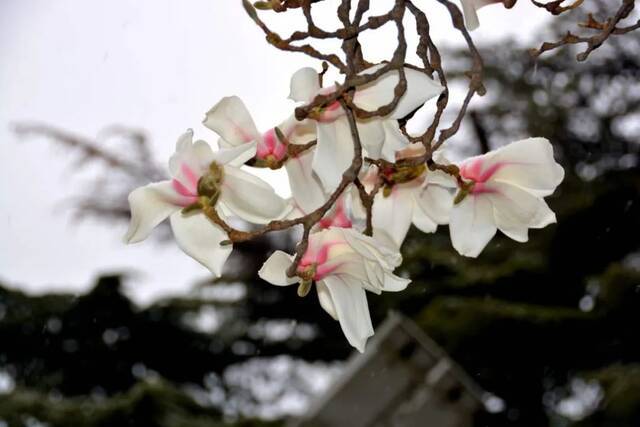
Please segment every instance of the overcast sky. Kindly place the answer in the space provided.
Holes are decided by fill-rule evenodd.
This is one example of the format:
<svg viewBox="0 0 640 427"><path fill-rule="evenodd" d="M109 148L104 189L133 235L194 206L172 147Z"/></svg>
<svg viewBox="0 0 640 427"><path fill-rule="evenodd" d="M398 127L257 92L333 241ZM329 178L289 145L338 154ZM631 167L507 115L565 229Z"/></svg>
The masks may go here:
<svg viewBox="0 0 640 427"><path fill-rule="evenodd" d="M80 292L87 289L100 272L129 271L137 273L128 285L129 293L143 304L159 296L186 292L197 279L208 277L206 270L171 244L157 245L151 241L127 247L121 243L126 224L107 227L105 223L73 220L63 200L77 193L84 180L75 177L67 152L37 139L20 142L11 130L10 124L23 121L41 121L90 137L108 125L117 124L145 129L152 140L157 159L168 159L178 135L188 128L194 128L197 137L215 141L214 135L200 124L205 112L222 97L235 94L245 101L261 129L278 122L292 112L292 104L286 100L290 75L301 66L319 66L306 57L278 52L266 44L262 34L244 14L240 0L112 0L0 0L0 255L0 282L32 292L42 292L54 289ZM512 36L536 45L544 39L536 30L547 17L545 13L523 1L511 12L495 5L480 11L481 28L473 34L478 44ZM449 20L434 1L417 2L428 7L436 40L456 44L460 40L448 30ZM383 58L395 38L383 33L368 40L367 54ZM289 194L282 173L273 182L280 194ZM294 24L279 17L279 29ZM375 6L382 8L390 1L376 0ZM320 22L330 24L330 15Z"/></svg>

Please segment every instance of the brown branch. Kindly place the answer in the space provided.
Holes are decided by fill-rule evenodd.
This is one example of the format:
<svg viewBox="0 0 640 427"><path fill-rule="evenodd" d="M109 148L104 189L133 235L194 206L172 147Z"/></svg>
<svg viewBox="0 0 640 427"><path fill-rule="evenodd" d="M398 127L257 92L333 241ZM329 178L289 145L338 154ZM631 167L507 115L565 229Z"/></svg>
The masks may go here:
<svg viewBox="0 0 640 427"><path fill-rule="evenodd" d="M580 25L584 28L600 31L592 36L579 36L569 32L561 39L555 42L544 42L539 49L530 49L530 54L534 59L546 52L568 45L577 44L586 44L585 50L577 55L577 60L582 62L586 60L592 52L600 47L611 35L621 35L640 28L640 20L634 25L619 28L618 24L630 15L635 6L635 0L621 0L621 4L617 12L603 23L596 21L590 14L587 22Z"/></svg>
<svg viewBox="0 0 640 427"><path fill-rule="evenodd" d="M546 10L550 13L554 15L559 15L563 13L577 8L583 4L584 0L576 0L571 4L567 6L562 5L567 0L557 0L546 3L541 3L535 0L530 0L534 5L538 7Z"/></svg>

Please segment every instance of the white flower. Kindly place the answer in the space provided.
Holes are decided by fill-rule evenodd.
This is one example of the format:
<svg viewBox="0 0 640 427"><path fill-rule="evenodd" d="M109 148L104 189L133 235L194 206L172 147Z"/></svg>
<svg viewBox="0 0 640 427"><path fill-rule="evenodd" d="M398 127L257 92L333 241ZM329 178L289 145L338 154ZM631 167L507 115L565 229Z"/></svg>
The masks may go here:
<svg viewBox="0 0 640 427"><path fill-rule="evenodd" d="M504 0L461 0L465 21L468 30L473 31L479 27L479 21L477 13L477 10L485 6L492 4L498 3L502 3Z"/></svg>
<svg viewBox="0 0 640 427"><path fill-rule="evenodd" d="M407 90L392 113L384 118L377 117L366 120L357 119L357 127L364 150L370 158L384 158L390 161L395 161L395 152L407 146L408 142L400 130L397 120L406 116L429 100L442 92L443 87L425 74L409 68L404 69L407 85ZM313 115L317 126L317 146L313 160L313 169L328 192L332 192L339 184L343 173L350 165L353 159L354 151L350 127L345 112L337 101ZM373 81L356 89L353 101L357 107L370 111L374 111L381 107L389 104L394 98L394 90L399 80L398 72L390 71ZM311 102L317 94L328 94L335 91L335 87L321 88L317 72L311 68L303 68L292 76L290 98L298 102ZM365 70L364 74L374 73L385 65L381 64Z"/></svg>
<svg viewBox="0 0 640 427"><path fill-rule="evenodd" d="M175 153L169 161L169 169L173 179L147 185L134 190L129 196L131 212L131 223L125 239L128 243L135 243L146 239L154 228L168 216L176 241L182 250L209 269L214 275L220 276L223 265L232 250L231 245L221 246L220 242L228 238L223 230L206 217L200 209L194 209L186 213L182 210L207 198L223 220L232 215L253 223L266 223L287 213L287 205L267 183L239 169L241 165L255 155L256 143L247 144L240 147L213 152L205 141L192 142L193 133L190 129L178 139Z"/></svg>
<svg viewBox="0 0 640 427"><path fill-rule="evenodd" d="M470 257L477 257L499 229L507 236L519 242L527 242L529 228L542 228L556 221L555 215L549 208L543 198L552 194L564 178L564 169L554 160L553 147L545 138L529 138L505 146L481 156L470 158L460 163L460 174L466 182L473 184L464 198L452 208L449 226L453 247L461 254Z"/></svg>
<svg viewBox="0 0 640 427"><path fill-rule="evenodd" d="M259 272L260 277L276 286L285 286L301 282L299 293L306 294L312 281L316 283L316 288L320 304L334 319L338 320L349 343L363 353L367 339L374 334L368 307L365 290L378 294L384 291L402 291L411 281L397 276L391 272L401 263L401 256L397 251L386 247L379 242L352 229L332 227L310 235L308 248L298 267L298 277L290 278L285 273L292 263L294 257L281 251L276 251L265 263Z"/></svg>
<svg viewBox="0 0 640 427"><path fill-rule="evenodd" d="M313 158L313 148L305 151L295 157L287 158L287 147L278 137L274 128L263 133L259 133L251 116L242 100L235 96L224 98L208 111L203 122L205 126L217 133L220 137L219 143L220 147L237 147L245 144L256 143L256 159L266 167L283 161L289 178L289 182L295 203L305 211L310 212L321 206L326 199L325 194L318 179L311 169L311 162ZM304 144L316 139L315 128L310 120L298 121L292 115L277 127L291 144Z"/></svg>
<svg viewBox="0 0 640 427"><path fill-rule="evenodd" d="M419 229L426 233L431 233L436 231L438 225L448 224L450 212L453 205L453 190L456 186L456 182L453 177L440 171L429 171L425 164L414 166L402 166L402 159L424 154L424 148L421 143L417 143L398 153L398 163L382 170L383 185L375 196L372 211L372 220L374 237L379 238L381 232L390 237L398 249L402 244L412 223ZM371 166L362 180L369 192L379 176L378 166ZM354 209L354 213L361 219L366 218L366 213L362 207L358 193L353 190L352 195L355 205L358 209Z"/></svg>

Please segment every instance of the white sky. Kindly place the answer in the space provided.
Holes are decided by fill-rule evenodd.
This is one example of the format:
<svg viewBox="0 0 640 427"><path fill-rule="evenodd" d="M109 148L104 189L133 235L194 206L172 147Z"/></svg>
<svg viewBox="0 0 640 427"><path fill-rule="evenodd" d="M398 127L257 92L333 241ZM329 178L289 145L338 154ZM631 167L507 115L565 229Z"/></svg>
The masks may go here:
<svg viewBox="0 0 640 427"><path fill-rule="evenodd" d="M289 76L301 66L319 66L302 55L280 53L266 44L262 34L244 13L240 0L112 0L0 0L0 209L0 281L31 292L42 292L54 289L79 292L87 289L99 273L121 271L138 272L129 283L129 293L143 304L159 296L186 292L197 279L207 278L207 271L171 244L158 245L152 240L129 247L120 242L126 226L74 220L62 201L77 193L83 181L75 177L66 151L36 139L20 143L9 126L19 121L41 121L90 137L108 125L117 124L146 129L152 140L157 159L168 159L178 135L191 126L198 136L213 142L215 136L200 124L205 112L222 97L234 94L244 99L260 128L265 128L291 114L293 104L287 101ZM496 5L480 11L481 28L473 34L477 43L513 36L537 46L544 38L536 30L548 15L524 1L509 12ZM417 2L428 7L436 40L457 43L450 39L449 20L434 1ZM366 53L381 56L393 45L394 34L384 33L370 39ZM282 173L273 182L279 193L288 193ZM390 3L386 0L376 0L376 8ZM278 22L280 29L291 22Z"/></svg>

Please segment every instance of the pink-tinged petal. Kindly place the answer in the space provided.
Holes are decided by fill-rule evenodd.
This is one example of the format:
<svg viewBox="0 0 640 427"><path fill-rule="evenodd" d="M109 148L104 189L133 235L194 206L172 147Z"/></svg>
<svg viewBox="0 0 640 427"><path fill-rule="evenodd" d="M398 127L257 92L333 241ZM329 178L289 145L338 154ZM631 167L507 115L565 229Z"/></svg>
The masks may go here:
<svg viewBox="0 0 640 427"><path fill-rule="evenodd" d="M217 277L221 276L223 267L232 250L232 245L221 246L220 243L228 238L222 229L211 221L201 213L196 212L186 215L181 212L175 212L170 217L172 229L178 246L188 255L210 270L213 275Z"/></svg>
<svg viewBox="0 0 640 427"><path fill-rule="evenodd" d="M191 194L195 193L198 179L202 176L203 172L207 170L209 165L214 160L214 154L209 145L205 142L200 140L192 143L193 132L188 129L179 139L176 145L176 151L169 160L169 170L172 177L181 184L184 189Z"/></svg>
<svg viewBox="0 0 640 427"><path fill-rule="evenodd" d="M181 203L186 199L175 192L170 181L164 181L138 188L131 193L128 198L131 212L131 219L129 227L124 239L128 243L136 243L146 239L154 228L173 213L181 209Z"/></svg>
<svg viewBox="0 0 640 427"><path fill-rule="evenodd" d="M312 170L312 163L314 155L314 150L308 150L295 158L291 158L284 164L288 175L292 196L296 203L303 213L307 214L322 206L326 200L326 196L319 180Z"/></svg>
<svg viewBox="0 0 640 427"><path fill-rule="evenodd" d="M213 160L220 165L227 165L237 167L242 165L249 160L256 156L257 144L254 140L254 142L247 143L236 147L225 149L220 149L213 154Z"/></svg>
<svg viewBox="0 0 640 427"><path fill-rule="evenodd" d="M225 167L225 174L219 203L223 204L236 216L246 221L258 224L265 224L272 220L281 218L288 214L290 206L286 201L277 195L269 184L255 176L244 171L233 167Z"/></svg>
<svg viewBox="0 0 640 427"><path fill-rule="evenodd" d="M245 143L257 140L259 135L253 120L242 100L236 96L222 98L222 100L208 111L203 122L204 125L215 132L231 145L236 146Z"/></svg>
<svg viewBox="0 0 640 427"><path fill-rule="evenodd" d="M285 286L292 285L300 280L296 277L291 278L287 276L286 272L293 262L294 257L282 251L276 251L265 261L258 274L262 279L276 286Z"/></svg>
<svg viewBox="0 0 640 427"><path fill-rule="evenodd" d="M352 162L354 154L354 148L349 125L346 118L342 117L331 123L318 123L317 129L318 133L318 140L312 164L313 168L324 187L327 192L333 192L337 187L341 181L343 173L348 169Z"/></svg>
<svg viewBox="0 0 640 427"><path fill-rule="evenodd" d="M471 257L477 257L493 237L497 231L491 203L487 196L477 196L469 195L464 200L452 208L449 226L451 239L453 246L461 255Z"/></svg>
<svg viewBox="0 0 640 427"><path fill-rule="evenodd" d="M439 95L443 90L442 86L424 73L408 68L404 68L407 84L407 90L398 103L395 109L389 118L394 119L399 119L404 117L416 109L422 106L426 101ZM368 84L357 88L354 98L354 103L359 107L371 111L375 110L382 106L387 105L394 99L394 90L399 80L399 73L396 71L389 71L379 78ZM381 64L364 70L364 74L370 74L375 72L385 65Z"/></svg>
<svg viewBox="0 0 640 427"><path fill-rule="evenodd" d="M492 203L497 227L505 234L514 240L525 243L528 239L528 228L541 228L555 221L555 216L542 198L518 187L502 183L495 183L496 191L489 196Z"/></svg>
<svg viewBox="0 0 640 427"><path fill-rule="evenodd" d="M397 185L393 188L390 195L386 198L380 191L374 200L373 211L373 216L372 220L374 229L374 238L381 231L389 235L392 239L396 247L400 248L408 232L412 221L414 206L412 194L414 190Z"/></svg>
<svg viewBox="0 0 640 427"><path fill-rule="evenodd" d="M343 195L339 197L334 206L320 221L318 224L321 229L324 229L332 227L346 228L350 228L353 226L346 203L347 196L343 194Z"/></svg>
<svg viewBox="0 0 640 427"><path fill-rule="evenodd" d="M290 93L289 98L297 102L310 102L321 89L317 71L312 68L306 67L308 68L303 68L294 73L291 79L290 88Z"/></svg>
<svg viewBox="0 0 640 427"><path fill-rule="evenodd" d="M546 138L530 138L509 144L494 151L492 162L497 163L502 163L506 165L493 173L492 180L517 185L543 197L552 194L564 178L564 169L555 160L552 144Z"/></svg>
<svg viewBox="0 0 640 427"><path fill-rule="evenodd" d="M256 157L263 160L272 157L278 160L283 160L287 153L287 148L285 144L280 141L276 133L275 129L271 129L264 133L257 145Z"/></svg>
<svg viewBox="0 0 640 427"><path fill-rule="evenodd" d="M322 281L327 288L331 297L342 330L349 343L359 351L364 352L367 339L374 333L365 292L360 283L345 276L329 276Z"/></svg>

